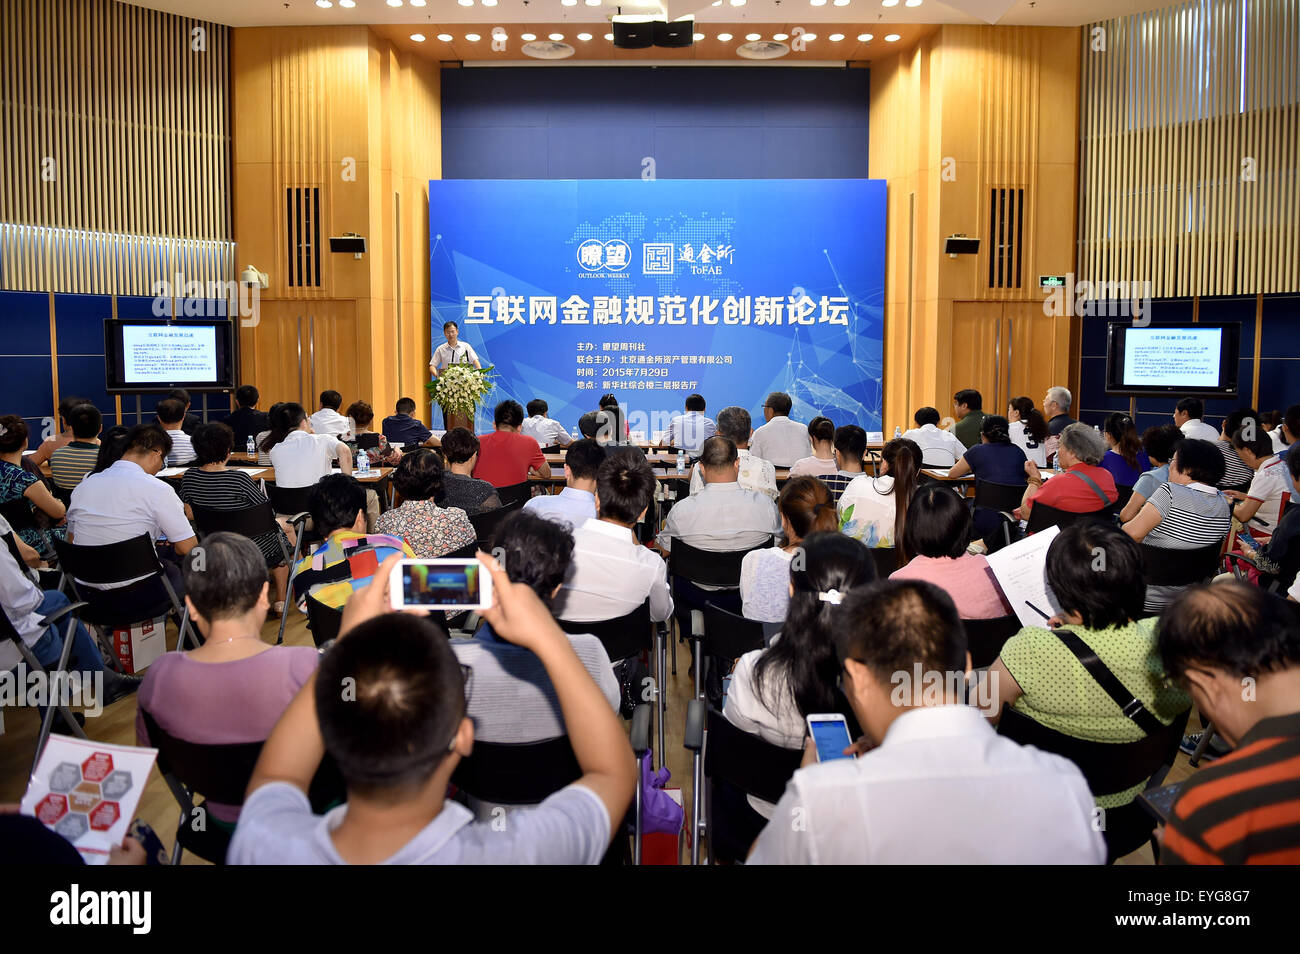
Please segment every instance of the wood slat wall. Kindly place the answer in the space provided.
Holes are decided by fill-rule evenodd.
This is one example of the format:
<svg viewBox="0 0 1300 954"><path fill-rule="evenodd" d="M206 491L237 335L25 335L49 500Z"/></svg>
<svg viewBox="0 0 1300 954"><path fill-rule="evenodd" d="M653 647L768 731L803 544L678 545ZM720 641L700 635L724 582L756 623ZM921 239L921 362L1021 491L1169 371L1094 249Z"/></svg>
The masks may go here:
<svg viewBox="0 0 1300 954"><path fill-rule="evenodd" d="M1083 30L1082 53L1079 250L1078 278L1096 283L1149 282L1152 297L1276 293L1300 291L1300 0L1199 0L1181 5L1093 24Z"/></svg>
<svg viewBox="0 0 1300 954"><path fill-rule="evenodd" d="M0 147L8 167L0 188L0 285L9 289L132 294L146 294L154 281L181 273L185 281L224 281L234 277L230 205L229 32L227 27L108 0L0 0Z"/></svg>

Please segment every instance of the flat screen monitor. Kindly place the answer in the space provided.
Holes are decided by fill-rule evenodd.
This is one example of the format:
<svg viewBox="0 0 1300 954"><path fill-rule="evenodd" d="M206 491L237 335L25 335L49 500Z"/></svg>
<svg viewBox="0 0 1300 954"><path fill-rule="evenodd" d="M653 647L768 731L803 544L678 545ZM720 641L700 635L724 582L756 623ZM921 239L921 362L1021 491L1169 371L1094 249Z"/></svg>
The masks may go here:
<svg viewBox="0 0 1300 954"><path fill-rule="evenodd" d="M1238 395L1240 323L1213 324L1199 323L1137 327L1124 323L1111 323L1108 329L1106 394L1127 396L1166 395L1231 398Z"/></svg>
<svg viewBox="0 0 1300 954"><path fill-rule="evenodd" d="M149 320L108 319L104 323L104 333L106 364L106 389L110 394L164 392L180 387L197 391L228 391L234 387L233 326L229 320Z"/></svg>

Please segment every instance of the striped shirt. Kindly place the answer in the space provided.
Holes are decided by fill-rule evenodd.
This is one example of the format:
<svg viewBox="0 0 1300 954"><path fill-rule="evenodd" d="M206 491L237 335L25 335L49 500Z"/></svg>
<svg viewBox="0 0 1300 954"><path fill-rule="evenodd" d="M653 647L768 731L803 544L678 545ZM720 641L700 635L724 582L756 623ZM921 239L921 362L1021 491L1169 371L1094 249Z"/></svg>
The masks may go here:
<svg viewBox="0 0 1300 954"><path fill-rule="evenodd" d="M1261 720L1244 735L1234 752L1201 769L1190 779L1170 814L1161 852L1161 864L1300 864L1300 712Z"/></svg>
<svg viewBox="0 0 1300 954"><path fill-rule="evenodd" d="M198 467L190 467L183 476L180 485L180 496L184 503L214 510L235 511L266 504L267 498L259 486L245 471L237 469L205 471ZM271 568L286 563L281 544L281 532L277 529L251 538L261 551Z"/></svg>
<svg viewBox="0 0 1300 954"><path fill-rule="evenodd" d="M1254 471L1242 461L1238 454L1229 441L1220 440L1215 443L1222 454L1225 466L1224 476L1219 482L1217 486L1221 488L1237 488L1249 484L1254 476Z"/></svg>
<svg viewBox="0 0 1300 954"><path fill-rule="evenodd" d="M830 491L833 499L837 505L843 492L850 482L856 478L863 475L864 471L850 472L841 470L828 475L818 475L820 480L825 484Z"/></svg>
<svg viewBox="0 0 1300 954"><path fill-rule="evenodd" d="M182 430L167 430L167 434L172 439L172 449L166 460L167 467L191 464L195 459L195 453L192 446L191 437Z"/></svg>
<svg viewBox="0 0 1300 954"><path fill-rule="evenodd" d="M92 442L75 440L55 450L50 457L50 467L54 483L62 489L70 490L76 487L87 473L92 470L97 460L100 447L98 442Z"/></svg>
<svg viewBox="0 0 1300 954"><path fill-rule="evenodd" d="M1226 498L1214 488L1202 483L1181 484L1168 482L1154 491L1149 501L1161 514L1161 520L1143 541L1146 545L1171 549L1195 549L1222 541L1227 536L1231 522L1231 508Z"/></svg>

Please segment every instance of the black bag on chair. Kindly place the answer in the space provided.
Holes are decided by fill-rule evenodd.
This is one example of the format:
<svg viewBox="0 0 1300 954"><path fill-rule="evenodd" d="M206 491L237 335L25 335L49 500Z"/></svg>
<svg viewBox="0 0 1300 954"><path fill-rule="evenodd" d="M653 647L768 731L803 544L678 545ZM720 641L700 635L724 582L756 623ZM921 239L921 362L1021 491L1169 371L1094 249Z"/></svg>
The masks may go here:
<svg viewBox="0 0 1300 954"><path fill-rule="evenodd" d="M642 696L651 673L638 654L620 661L613 669L620 688L620 714L625 719L631 719L636 707L644 702Z"/></svg>

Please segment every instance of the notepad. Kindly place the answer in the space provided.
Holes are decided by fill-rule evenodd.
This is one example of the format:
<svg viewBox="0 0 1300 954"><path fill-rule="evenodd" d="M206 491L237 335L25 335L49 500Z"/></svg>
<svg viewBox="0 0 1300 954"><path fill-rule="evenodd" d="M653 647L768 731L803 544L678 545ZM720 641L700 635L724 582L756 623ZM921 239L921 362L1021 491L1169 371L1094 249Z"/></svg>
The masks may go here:
<svg viewBox="0 0 1300 954"><path fill-rule="evenodd" d="M189 469L186 465L181 467L166 467L159 471L156 476L162 478L168 478L183 475Z"/></svg>
<svg viewBox="0 0 1300 954"><path fill-rule="evenodd" d="M995 578L1022 625L1044 627L1050 617L1062 611L1047 582L1045 569L1048 548L1061 530L1054 526L1025 538L986 557Z"/></svg>

